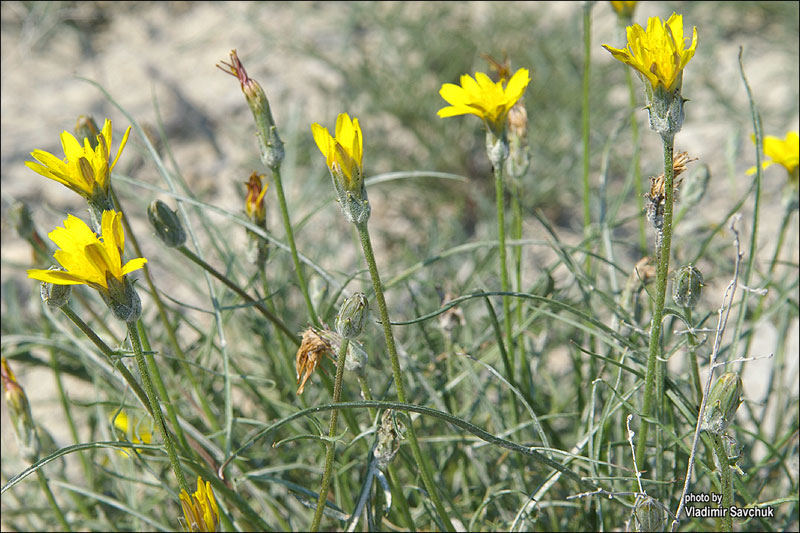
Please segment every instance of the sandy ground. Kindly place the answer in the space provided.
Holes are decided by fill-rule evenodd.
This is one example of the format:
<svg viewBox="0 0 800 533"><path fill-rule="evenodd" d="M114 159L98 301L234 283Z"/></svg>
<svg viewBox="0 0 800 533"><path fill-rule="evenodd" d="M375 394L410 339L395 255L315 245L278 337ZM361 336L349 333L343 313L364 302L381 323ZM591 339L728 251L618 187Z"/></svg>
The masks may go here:
<svg viewBox="0 0 800 533"><path fill-rule="evenodd" d="M9 206L19 199L31 204L39 228L51 228L63 222L64 213L82 210L82 200L73 193L38 176L23 165L36 147L59 154L58 133L71 128L79 114L113 118L117 140L128 123L103 94L80 77L97 81L131 114L154 129L157 123L152 103L156 97L173 153L189 183L217 205L234 206L239 202L237 185L255 160L252 132L236 123L251 119L235 81L213 67L236 47L251 76L259 80L273 101L287 103L275 109L277 123L331 121L338 111L330 108L323 87L334 90L341 80L314 58L303 55L285 42L302 42L346 51L347 44L337 36L338 7L329 3L191 3L185 2L40 4L27 7L15 2L2 2L2 96L0 100L2 167L2 284L17 282L21 291L28 290L21 271L30 260L30 250L7 223ZM797 44L780 52L754 41L746 51L753 93L762 96L764 116L775 117L781 108L797 110ZM697 148L692 155L712 163L714 175L726 175L722 154L731 140L726 131L730 125L715 119L710 108L692 103L695 118L680 135L679 145ZM59 418L50 371L38 370L20 376L29 386L36 415L46 424ZM739 84L736 52L739 42L732 38L730 46L714 48L713 55L696 59L697 69L717 69L720 78ZM770 250L782 211L777 205L781 184L774 173L764 187L773 204L764 210L761 220L762 250ZM155 173L143 163L143 144L133 137L119 169L123 172ZM599 35L613 31L614 19L604 6L598 10L593 29ZM775 331L771 324L762 324L756 337L765 354L774 349ZM480 20L492 8L486 3L459 6L468 19ZM3 404L3 462L14 447ZM547 7L558 16L577 16L577 5L560 4ZM65 428L54 422L50 427L60 444L69 442ZM761 401L765 391L748 383L752 401ZM797 112L776 126L797 129ZM713 88L696 86L695 101L713 93ZM727 280L717 280L708 290L721 294ZM89 398L66 381L71 397ZM592 51L597 60L608 60L598 45ZM744 190L727 180L713 186ZM722 209L731 195L723 195L716 205ZM791 261L799 261L795 237ZM742 90L736 105L747 108ZM651 5L640 19L655 10ZM796 341L789 353L797 355Z"/></svg>

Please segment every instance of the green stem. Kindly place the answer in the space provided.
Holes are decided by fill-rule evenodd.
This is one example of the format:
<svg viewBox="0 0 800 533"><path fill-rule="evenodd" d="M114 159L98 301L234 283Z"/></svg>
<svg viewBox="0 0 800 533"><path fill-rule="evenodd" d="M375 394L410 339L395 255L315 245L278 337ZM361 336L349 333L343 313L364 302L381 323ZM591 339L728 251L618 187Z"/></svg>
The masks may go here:
<svg viewBox="0 0 800 533"><path fill-rule="evenodd" d="M279 168L272 168L272 174L275 185L281 211L284 226L295 270L311 321L317 328L322 326L315 311L309 294L308 287L299 258L283 189L281 176Z"/></svg>
<svg viewBox="0 0 800 533"><path fill-rule="evenodd" d="M151 411L154 417L157 426L162 435L169 458L174 474L178 481L181 489L191 494L190 490L183 473L174 445L171 435L166 426L162 415L158 397L154 391L143 352L140 337L135 322L128 322L127 325L129 336L134 350L136 361L141 377L144 388L150 403Z"/></svg>
<svg viewBox="0 0 800 533"><path fill-rule="evenodd" d="M721 508L728 510L734 505L731 469L721 436L710 434L720 471L720 480L722 491L722 499ZM721 519L721 530L725 532L732 532L732 518L728 511Z"/></svg>
<svg viewBox="0 0 800 533"><path fill-rule="evenodd" d="M44 473L41 469L36 469L37 475L40 486L47 498L49 503L55 514L60 524L61 524L65 531L70 532L72 531L64 515L55 499L53 494L50 488L46 477Z"/></svg>
<svg viewBox="0 0 800 533"><path fill-rule="evenodd" d="M124 364L116 364L113 359L114 353L94 332L68 305L64 305L60 309L95 345L106 357L110 365L114 368L120 371L122 376L145 408L152 416L151 406L148 398L145 392Z"/></svg>
<svg viewBox="0 0 800 533"><path fill-rule="evenodd" d="M688 333L689 356L692 379L696 394L696 403L698 406L701 404L703 395L702 389L702 385L699 373L699 368L696 350L698 344L696 336L692 332ZM689 329L693 328L691 308L686 307L685 310L686 319Z"/></svg>
<svg viewBox="0 0 800 533"><path fill-rule="evenodd" d="M636 450L636 462L639 469L645 469L644 454L646 449L649 424L647 419L650 415L654 398L657 364L660 352L660 343L670 255L674 194L673 184L674 178L673 160L674 138L669 136L662 137L664 154L665 200L661 245L657 252L658 261L657 268L654 308L650 331L649 347L640 430ZM659 387L663 389L663 383Z"/></svg>
<svg viewBox="0 0 800 533"><path fill-rule="evenodd" d="M150 273L149 266L145 264L143 270L146 283L158 310L159 316L166 332L171 346L180 363L184 375L188 377L202 408L214 431L219 431L219 426L208 402L207 395L200 385L175 334L175 329L169 319L166 309ZM125 231L137 257L144 257L135 234L132 229L116 194L112 186L111 192L114 203L118 210L123 213L122 221ZM189 449L182 429L179 425L175 429L184 449Z"/></svg>
<svg viewBox="0 0 800 533"><path fill-rule="evenodd" d="M299 347L300 341L277 316L267 309L263 302L257 301L229 279L223 274L219 272L206 262L195 254L185 246L175 248L188 258L197 264L219 280L249 303L253 304L255 308L259 310L263 316L269 320L281 331Z"/></svg>
<svg viewBox="0 0 800 533"><path fill-rule="evenodd" d="M504 293L509 291L509 284L507 268L507 256L505 242L504 190L503 175L504 159L501 159L499 164L495 165L494 172L495 181L496 201L498 232L498 248L500 260L501 289ZM513 357L514 353L512 343L512 319L510 307L510 299L505 293L502 297L503 304L505 332L506 340L506 350Z"/></svg>
<svg viewBox="0 0 800 533"><path fill-rule="evenodd" d="M589 131L590 120L589 111L590 74L591 40L591 14L592 2L584 2L583 11L584 61L582 91L582 131L583 165L582 179L583 185L583 215L584 237L588 236L591 221L589 176L590 162ZM591 256L587 255L587 266ZM587 240L587 250L591 246Z"/></svg>
<svg viewBox="0 0 800 533"><path fill-rule="evenodd" d="M386 342L390 357L398 400L402 403L406 403L406 399L402 374L382 286L366 222L356 224L359 234L364 254L370 273L379 309ZM419 447L411 418L406 411L408 419L408 439L411 446L413 455L420 470L424 485L433 503L439 517L448 531L455 531L453 526L439 496L437 488L433 481L429 466Z"/></svg>
<svg viewBox="0 0 800 533"><path fill-rule="evenodd" d="M338 420L338 410L332 410L329 429L329 441L327 445L325 464L318 500L317 506L310 529L310 531L314 532L318 531L327 499L327 494L332 474L335 449L335 444L334 439L336 435L336 428ZM341 395L342 383L349 340L344 338L339 349L334 386L332 403L339 403Z"/></svg>

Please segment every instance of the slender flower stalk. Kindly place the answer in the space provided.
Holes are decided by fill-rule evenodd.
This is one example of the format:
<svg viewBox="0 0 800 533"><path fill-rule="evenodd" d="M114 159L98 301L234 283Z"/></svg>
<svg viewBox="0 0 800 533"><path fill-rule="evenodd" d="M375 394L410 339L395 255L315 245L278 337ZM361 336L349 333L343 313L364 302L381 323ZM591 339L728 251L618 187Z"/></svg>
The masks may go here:
<svg viewBox="0 0 800 533"><path fill-rule="evenodd" d="M440 90L440 94L450 105L439 110L437 114L442 118L469 114L473 114L482 119L486 129L486 142L487 154L493 167L495 186L498 229L498 246L500 265L501 289L505 293L509 291L505 238L504 189L503 171L509 154L508 131L507 118L511 110L522 97L530 81L528 69L520 68L507 80L503 77L497 82L493 82L485 73L477 72L474 79L466 74L461 76L459 85L444 83ZM512 351L512 319L509 296L504 294L503 301L507 350Z"/></svg>
<svg viewBox="0 0 800 533"><path fill-rule="evenodd" d="M386 304L374 254L371 243L367 224L371 211L363 179L363 138L358 119L352 119L345 113L338 115L335 136L331 136L327 129L316 123L312 125L312 132L316 143L326 160L343 214L348 221L355 224L359 234L365 259L369 269L377 301L399 401L405 403L405 393L403 379ZM413 429L413 424L409 423L408 433L413 455L422 475L424 485L442 522L449 531L455 531L439 496L437 486L433 483L430 467L422 454Z"/></svg>
<svg viewBox="0 0 800 533"><path fill-rule="evenodd" d="M670 255L674 198L674 137L681 128L684 118L684 100L681 90L684 69L695 53L697 42L697 29L693 28L691 44L686 47L682 15L673 13L665 23L659 17L650 17L646 30L637 24L627 27L627 48L619 49L603 45L616 59L632 67L643 82L651 128L662 136L664 165L663 194L653 206L654 210L648 210L648 215L656 231L656 250L657 264L654 309L651 324L640 431L635 454L636 464L643 468L649 425L648 418L652 413L655 390L663 390L663 382L656 384L657 364L661 350L661 337ZM661 381L664 372L658 372Z"/></svg>
<svg viewBox="0 0 800 533"><path fill-rule="evenodd" d="M338 419L338 409L333 409L331 415L328 437L324 470L318 497L317 507L309 530L315 532L319 530L325 504L327 500L327 495L333 470L333 465L335 450L335 443L333 439L335 438ZM349 342L349 338L343 338L337 357L337 362L332 403L336 403L340 402L343 377Z"/></svg>
<svg viewBox="0 0 800 533"><path fill-rule="evenodd" d="M284 156L283 144L279 136L271 111L269 102L260 84L255 80L249 77L235 50L230 53L231 63L221 62L223 66L217 65L224 72L237 78L253 114L256 125L258 139L262 162L271 169L273 180L277 195L287 239L290 249L295 271L311 321L317 327L321 326L311 299L303 268L300 262L284 192L281 178L280 169Z"/></svg>
<svg viewBox="0 0 800 533"><path fill-rule="evenodd" d="M165 423L161 410L159 399L153 387L146 361L145 361L140 338L135 322L127 321L128 332L134 352L137 365L145 392L149 401L150 407L157 426L162 436L173 472L180 486L183 491L188 491L188 487L175 447L172 437Z"/></svg>

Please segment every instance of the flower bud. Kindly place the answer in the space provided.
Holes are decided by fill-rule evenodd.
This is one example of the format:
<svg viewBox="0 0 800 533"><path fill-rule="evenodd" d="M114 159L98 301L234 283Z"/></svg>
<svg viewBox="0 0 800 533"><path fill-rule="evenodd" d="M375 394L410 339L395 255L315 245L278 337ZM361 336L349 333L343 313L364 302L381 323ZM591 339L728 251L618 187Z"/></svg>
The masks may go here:
<svg viewBox="0 0 800 533"><path fill-rule="evenodd" d="M335 325L337 332L344 338L353 339L359 336L362 330L369 311L369 304L366 296L362 293L356 293L344 301L336 318Z"/></svg>
<svg viewBox="0 0 800 533"><path fill-rule="evenodd" d="M149 221L155 230L156 234L165 246L172 248L181 246L185 243L186 235L182 223L177 213L168 207L165 203L160 200L154 200L148 207L147 212Z"/></svg>
<svg viewBox="0 0 800 533"><path fill-rule="evenodd" d="M9 366L7 360L3 357L0 362L2 383L8 408L8 413L16 435L21 456L27 461L34 463L38 458L41 447L25 392L19 384Z"/></svg>
<svg viewBox="0 0 800 533"><path fill-rule="evenodd" d="M486 145L487 155L492 165L493 169L502 168L509 155L509 145L507 135L507 130L503 128L499 138L491 128L487 128L486 135Z"/></svg>
<svg viewBox="0 0 800 533"><path fill-rule="evenodd" d="M403 424L395 419L393 411L387 409L382 416L380 424L377 430L377 443L374 449L373 454L376 460L378 468L384 470L394 458L399 450L405 428Z"/></svg>
<svg viewBox="0 0 800 533"><path fill-rule="evenodd" d="M262 88L258 82L248 76L246 71L237 54L236 49L230 52L231 64L221 62L224 67L218 66L221 70L238 78L242 90L254 117L257 128L257 135L262 161L267 167L274 170L279 168L284 158L285 152L272 115L269 102Z"/></svg>
<svg viewBox="0 0 800 533"><path fill-rule="evenodd" d="M129 279L125 278L121 281L109 273L107 276L108 289L99 291L115 318L124 322L135 322L141 316L142 310L141 301L132 283Z"/></svg>
<svg viewBox="0 0 800 533"><path fill-rule="evenodd" d="M724 374L717 380L708 397L706 409L701 429L718 436L723 435L735 417L735 413L742 400L743 387L741 378L737 373L729 372Z"/></svg>
<svg viewBox="0 0 800 533"><path fill-rule="evenodd" d="M663 531L665 516L663 505L652 497L648 496L640 498L634 508L634 529L638 532L658 532Z"/></svg>
<svg viewBox="0 0 800 533"><path fill-rule="evenodd" d="M101 133L101 132L93 118L94 117L82 115L78 117L74 130L79 143L83 144L85 138L88 140L92 149L96 149L98 144L98 137Z"/></svg>
<svg viewBox="0 0 800 533"><path fill-rule="evenodd" d="M67 304L71 294L71 285L60 285L47 282L42 282L40 291L42 300L50 307L59 308ZM51 266L48 270L58 270L63 271L66 269L56 266Z"/></svg>
<svg viewBox="0 0 800 533"><path fill-rule="evenodd" d="M523 99L520 99L510 110L507 118L508 124L509 155L505 162L506 168L506 172L513 178L518 179L523 176L528 169L530 162L527 137L528 133L528 118Z"/></svg>
<svg viewBox="0 0 800 533"><path fill-rule="evenodd" d="M678 306L686 308L693 308L699 299L703 283L703 277L700 271L690 264L678 270L673 283L673 299Z"/></svg>

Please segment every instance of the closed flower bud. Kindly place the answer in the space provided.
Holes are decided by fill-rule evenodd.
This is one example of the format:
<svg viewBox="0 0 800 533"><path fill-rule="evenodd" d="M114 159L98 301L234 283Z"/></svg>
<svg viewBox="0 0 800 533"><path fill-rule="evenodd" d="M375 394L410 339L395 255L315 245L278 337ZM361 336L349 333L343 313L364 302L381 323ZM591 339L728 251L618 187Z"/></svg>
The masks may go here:
<svg viewBox="0 0 800 533"><path fill-rule="evenodd" d="M182 246L186 239L186 235L180 219L177 213L168 207L165 203L160 200L154 200L148 207L147 211L149 220L160 240L168 247L172 248Z"/></svg>
<svg viewBox="0 0 800 533"><path fill-rule="evenodd" d="M703 283L703 277L700 271L690 264L678 270L673 283L673 299L678 306L686 308L693 308L699 299Z"/></svg>
<svg viewBox="0 0 800 533"><path fill-rule="evenodd" d="M369 311L369 304L366 296L362 293L356 293L344 301L336 318L335 324L337 332L344 338L351 339L358 337L362 330Z"/></svg>
<svg viewBox="0 0 800 533"><path fill-rule="evenodd" d="M88 140L92 149L96 149L98 144L98 136L101 132L92 116L80 115L77 120L74 131L77 139L82 145L84 139Z"/></svg>
<svg viewBox="0 0 800 533"><path fill-rule="evenodd" d="M638 532L656 532L663 531L665 516L663 505L652 497L647 496L638 500L634 510L634 529Z"/></svg>
<svg viewBox="0 0 800 533"><path fill-rule="evenodd" d="M42 300L50 307L59 308L67 304L71 294L71 285L60 285L47 282L42 282L40 291ZM64 271L64 269L56 266L51 266L48 270L55 270Z"/></svg>
<svg viewBox="0 0 800 533"><path fill-rule="evenodd" d="M735 413L741 403L743 390L741 377L736 373L730 372L722 375L714 385L708 397L706 409L701 429L718 436L723 435L735 417Z"/></svg>
<svg viewBox="0 0 800 533"><path fill-rule="evenodd" d="M508 124L509 156L505 163L507 173L514 178L518 179L524 175L528 168L530 163L530 159L528 145L528 119L523 98L510 109L508 116Z"/></svg>
<svg viewBox="0 0 800 533"><path fill-rule="evenodd" d="M41 447L25 392L17 381L5 358L0 361L2 382L8 409L8 413L16 435L21 456L27 461L33 463L38 459Z"/></svg>
<svg viewBox="0 0 800 533"><path fill-rule="evenodd" d="M230 53L231 63L221 62L224 67L217 65L221 70L237 78L256 122L257 130L257 135L262 161L266 166L272 169L278 169L283 161L285 152L272 115L269 102L263 89L257 81L249 77L235 50Z"/></svg>

